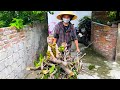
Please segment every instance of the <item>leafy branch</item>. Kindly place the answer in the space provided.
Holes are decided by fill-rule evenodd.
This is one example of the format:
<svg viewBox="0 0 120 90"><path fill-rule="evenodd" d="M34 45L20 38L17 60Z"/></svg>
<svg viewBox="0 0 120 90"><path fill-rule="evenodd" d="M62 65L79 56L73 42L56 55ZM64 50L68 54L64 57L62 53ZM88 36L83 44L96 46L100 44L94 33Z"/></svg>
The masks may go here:
<svg viewBox="0 0 120 90"><path fill-rule="evenodd" d="M47 16L47 12L51 14L54 14L54 12L50 11L0 11L0 27L3 27L14 26L18 29L20 29L24 26L23 25L29 24L33 24L34 21L45 22L47 21L46 14Z"/></svg>

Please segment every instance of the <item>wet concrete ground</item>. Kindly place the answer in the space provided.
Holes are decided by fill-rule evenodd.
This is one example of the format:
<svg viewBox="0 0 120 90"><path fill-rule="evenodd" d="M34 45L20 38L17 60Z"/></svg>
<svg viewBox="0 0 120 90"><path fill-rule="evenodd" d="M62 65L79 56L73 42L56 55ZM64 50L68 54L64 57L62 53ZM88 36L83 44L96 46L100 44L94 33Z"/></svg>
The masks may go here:
<svg viewBox="0 0 120 90"><path fill-rule="evenodd" d="M81 44L79 44L80 49L83 49L81 50L83 54L86 53L86 57L85 55L83 59L82 58L83 64L83 69L78 76L78 79L120 79L120 63L118 62L112 62L107 60L102 56L96 52L91 48L90 47L84 50L84 48L85 46ZM33 79L38 78L38 77L37 73L40 71L29 71L29 72L25 77L25 79ZM89 64L90 65L95 65L95 68L91 70L88 69ZM72 48L74 51L75 51L75 46L73 43ZM74 52L72 52L72 56L73 55L76 53Z"/></svg>
<svg viewBox="0 0 120 90"><path fill-rule="evenodd" d="M82 70L78 76L78 79L120 79L120 66L119 62L115 62L106 60L105 58L96 52L91 48L88 48L84 50L83 53L86 53L86 56L82 59L84 64L83 64L86 69L85 72L82 72ZM90 66L91 64L96 66L95 67L93 70L88 70L87 66L88 68L89 64ZM79 47L82 48L85 46L81 44L80 45Z"/></svg>

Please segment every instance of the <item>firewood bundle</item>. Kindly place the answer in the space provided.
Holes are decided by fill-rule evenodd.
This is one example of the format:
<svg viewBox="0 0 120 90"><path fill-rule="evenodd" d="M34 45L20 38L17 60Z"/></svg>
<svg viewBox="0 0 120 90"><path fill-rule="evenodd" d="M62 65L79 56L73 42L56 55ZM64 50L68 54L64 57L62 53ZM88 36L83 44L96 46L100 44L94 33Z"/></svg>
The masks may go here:
<svg viewBox="0 0 120 90"><path fill-rule="evenodd" d="M40 79L77 79L77 76L80 71L82 68L82 61L81 59L87 54L82 55L81 57L75 56L76 57L71 57L70 54L66 54L70 52L66 51L64 51L64 54L62 54L63 52L60 53L58 58L54 59L51 56L48 60L49 54L48 54L45 56L43 57L40 53L40 57L39 57L37 62L37 59L34 63L35 67L28 67L27 70L40 70L40 73L38 74Z"/></svg>
<svg viewBox="0 0 120 90"><path fill-rule="evenodd" d="M76 77L77 79L78 71L79 73L82 67L82 60L81 60L85 54L83 56L79 57L78 56L78 55L74 57L71 57L71 55L69 51L68 51L66 47L67 47L67 44L65 43L61 43L63 44L59 47L56 47L58 46L54 43L55 44L48 43L48 50L46 54L47 55L43 57L40 53L40 55L37 61L36 59L34 62L35 67L28 67L27 70L40 70L39 74L38 74L40 79L71 79L69 78L73 79L71 78L76 79ZM49 37L49 41L50 43L50 39Z"/></svg>

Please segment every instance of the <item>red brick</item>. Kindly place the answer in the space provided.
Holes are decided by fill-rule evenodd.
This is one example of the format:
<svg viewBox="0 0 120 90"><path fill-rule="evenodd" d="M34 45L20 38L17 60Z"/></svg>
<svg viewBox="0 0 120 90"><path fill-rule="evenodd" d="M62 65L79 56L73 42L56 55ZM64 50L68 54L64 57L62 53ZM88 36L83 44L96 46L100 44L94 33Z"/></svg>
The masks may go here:
<svg viewBox="0 0 120 90"><path fill-rule="evenodd" d="M25 35L21 35L18 37L23 38L25 37Z"/></svg>
<svg viewBox="0 0 120 90"><path fill-rule="evenodd" d="M4 43L7 44L9 43L9 40L4 40Z"/></svg>
<svg viewBox="0 0 120 90"><path fill-rule="evenodd" d="M13 34L9 35L9 37L10 39L16 37L18 35L16 34Z"/></svg>
<svg viewBox="0 0 120 90"><path fill-rule="evenodd" d="M2 28L0 28L0 35L3 35L4 29Z"/></svg>
<svg viewBox="0 0 120 90"><path fill-rule="evenodd" d="M17 33L17 30L11 30L12 32L10 33L14 34L12 33Z"/></svg>
<svg viewBox="0 0 120 90"><path fill-rule="evenodd" d="M10 31L9 30L6 26L4 29L4 32Z"/></svg>
<svg viewBox="0 0 120 90"><path fill-rule="evenodd" d="M104 36L103 35L100 39L100 40L104 45L106 42L106 40Z"/></svg>
<svg viewBox="0 0 120 90"><path fill-rule="evenodd" d="M22 37L21 40L25 40L25 37Z"/></svg>
<svg viewBox="0 0 120 90"><path fill-rule="evenodd" d="M0 41L0 46L3 46L4 45L4 41Z"/></svg>
<svg viewBox="0 0 120 90"><path fill-rule="evenodd" d="M15 36L18 36L18 33L14 33Z"/></svg>
<svg viewBox="0 0 120 90"><path fill-rule="evenodd" d="M11 40L12 43L16 43L20 42L20 39L17 37L13 38Z"/></svg>
<svg viewBox="0 0 120 90"><path fill-rule="evenodd" d="M4 30L3 35L8 35L12 33L8 30L9 31L5 31Z"/></svg>
<svg viewBox="0 0 120 90"><path fill-rule="evenodd" d="M4 49L8 49L6 48L11 47L11 44L9 43L4 45Z"/></svg>
<svg viewBox="0 0 120 90"><path fill-rule="evenodd" d="M21 35L26 34L24 33L26 32L22 31L18 33Z"/></svg>
<svg viewBox="0 0 120 90"><path fill-rule="evenodd" d="M0 32L4 32L4 28L0 28Z"/></svg>

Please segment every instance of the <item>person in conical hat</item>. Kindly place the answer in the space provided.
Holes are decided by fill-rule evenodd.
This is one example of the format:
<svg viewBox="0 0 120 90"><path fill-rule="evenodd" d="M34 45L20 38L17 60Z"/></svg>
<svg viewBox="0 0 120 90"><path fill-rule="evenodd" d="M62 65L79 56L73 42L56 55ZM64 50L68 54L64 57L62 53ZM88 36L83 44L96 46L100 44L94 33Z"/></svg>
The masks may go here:
<svg viewBox="0 0 120 90"><path fill-rule="evenodd" d="M54 41L52 42L57 43L58 47L64 42L68 43L67 44L67 48L70 49L72 44L72 41L74 41L76 46L76 51L80 52L80 50L78 46L78 40L74 26L74 25L69 21L74 20L78 17L71 11L61 11L60 14L57 15L57 19L61 20L61 22L59 22L59 23L55 25L54 30Z"/></svg>

